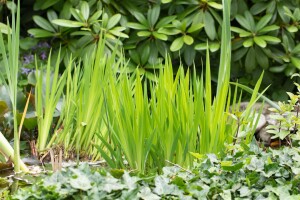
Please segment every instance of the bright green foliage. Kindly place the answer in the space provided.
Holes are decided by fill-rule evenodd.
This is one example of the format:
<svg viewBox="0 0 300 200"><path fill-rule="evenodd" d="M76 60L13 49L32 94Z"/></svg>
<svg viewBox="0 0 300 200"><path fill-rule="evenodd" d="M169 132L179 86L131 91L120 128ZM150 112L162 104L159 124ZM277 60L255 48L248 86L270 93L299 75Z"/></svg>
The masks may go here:
<svg viewBox="0 0 300 200"><path fill-rule="evenodd" d="M81 66L73 66L74 72L68 71L68 74L66 87L66 91L63 104L64 104L60 120L58 124L58 129L54 134L53 139L57 138L57 144L63 144L67 151L75 147L78 153L80 152L91 155L96 158L98 154L94 151L93 144L99 144L100 140L94 135L97 133L102 133L106 136L107 129L104 123L105 112L104 107L104 94L108 94L111 92L109 86L111 84L117 84L117 78L118 74L117 70L122 69L122 59L116 62L115 54L108 56L105 51L105 40L101 40L98 47L92 55L87 55L83 62L83 67L81 71Z"/></svg>
<svg viewBox="0 0 300 200"><path fill-rule="evenodd" d="M159 74L154 77L156 81L150 83L144 80L138 69L132 74L127 73L123 58L116 59L116 49L111 55L105 51L106 40L100 40L97 50L83 60L83 68L74 65L73 72L67 70L67 86L63 104L64 105L59 123L49 145L56 144L61 145L65 148L66 152L75 148L78 154L90 155L97 159L101 154L111 167L125 167L123 159L127 162L129 167L143 173L156 167L160 170L165 164L166 160L188 166L193 163L189 152L206 153L210 152L219 153L223 151L225 143L231 143L238 139L243 141L250 142L254 131L254 117L250 113L250 106L241 114L240 118L250 123L241 125L238 121L230 119L228 114L230 105L237 103L241 99L231 102L231 93L229 87L230 61L230 48L229 3L224 8L224 27L222 37L220 69L217 94L213 99L212 93L209 54L207 50L205 81L203 76L200 78L196 76L195 72L191 75L180 67L174 78L171 61L167 60L160 68ZM250 105L257 100L258 89L262 79L261 77L254 90ZM243 137L235 133L240 131L244 133Z"/></svg>
<svg viewBox="0 0 300 200"><path fill-rule="evenodd" d="M300 133L299 128L300 122L299 118L300 106L299 104L300 100L300 85L297 83L294 84L297 86L298 92L295 94L289 92L287 93L290 99L288 102L278 102L278 109L272 108L269 109L274 113L269 117L275 121L274 124L271 124L267 126L267 132L272 134L272 139L278 138L278 139L282 140L286 139L287 143L292 146L292 141L296 141L300 140ZM294 74L293 77L295 76L299 76L299 74Z"/></svg>
<svg viewBox="0 0 300 200"><path fill-rule="evenodd" d="M28 170L26 166L21 162L20 157L20 137L18 133L17 108L17 84L18 80L19 58L19 49L20 27L20 3L18 0L18 6L13 10L12 19L12 24L11 29L9 24L4 30L7 30L7 47L4 43L4 37L1 31L0 36L0 51L3 60L4 70L0 72L0 81L4 84L5 88L9 95L10 101L12 108L14 129L14 150L10 145L0 131L1 141L0 152L3 152L7 158L11 157L11 158L14 163L14 167L16 172L24 171Z"/></svg>
<svg viewBox="0 0 300 200"><path fill-rule="evenodd" d="M37 66L36 75L36 84L35 91L36 89L35 96L37 121L38 125L38 134L37 149L40 151L45 151L48 143L50 131L56 109L57 104L61 97L63 90L65 86L67 71L60 76L59 75L59 71L60 55L58 58L55 65L55 70L53 75L51 71L51 66L50 55L47 65L45 74L42 69ZM68 66L67 70L70 70L70 66Z"/></svg>
<svg viewBox="0 0 300 200"><path fill-rule="evenodd" d="M20 189L13 197L13 199L71 199L75 198L88 199L198 199L222 199L226 200L237 199L299 199L300 188L299 172L300 168L299 151L295 148L288 148L286 147L281 150L272 150L265 152L255 146L243 146L239 151L235 150L232 154L227 156L223 159L219 159L215 154L209 154L200 159L191 170L180 168L177 166L165 167L162 174L149 177L140 177L132 176L126 171L118 173L112 169L110 173L102 169L92 170L86 165L81 165L77 168L68 168L46 177L39 182L35 183L31 186Z"/></svg>

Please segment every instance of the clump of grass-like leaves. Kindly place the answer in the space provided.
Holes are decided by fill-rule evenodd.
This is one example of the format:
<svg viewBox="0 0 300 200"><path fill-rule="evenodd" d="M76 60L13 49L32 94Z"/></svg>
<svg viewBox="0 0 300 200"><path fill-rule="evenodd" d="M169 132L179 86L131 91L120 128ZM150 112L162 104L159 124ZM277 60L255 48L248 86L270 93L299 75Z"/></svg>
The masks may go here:
<svg viewBox="0 0 300 200"><path fill-rule="evenodd" d="M5 87L9 94L12 106L12 110L14 122L14 147L13 150L9 143L0 131L0 139L1 137L0 146L0 150L6 157L11 159L14 163L15 172L24 171L28 171L26 165L21 161L20 156L20 136L18 132L17 111L17 92L18 88L17 84L18 80L19 58L19 49L20 27L20 3L18 0L17 10L13 9L12 20L12 24L11 28L10 25L6 26L3 24L1 24L0 37L0 52L2 56L4 72L0 71L0 80ZM4 39L2 32L7 33L7 45L5 44Z"/></svg>
<svg viewBox="0 0 300 200"><path fill-rule="evenodd" d="M210 152L217 153L223 152L224 144L239 140L250 141L255 129L255 117L250 114L250 107L240 114L238 121L230 118L228 114L230 105L238 103L236 89L232 101L229 83L231 50L230 43L230 2L223 0L223 23L221 57L218 85L216 96L212 96L209 55L207 51L205 76L197 77L195 73L191 75L189 70L186 74L181 66L176 74L173 71L170 58L163 64L156 78L157 82L147 82L137 69L133 74L126 73L125 58L115 59L115 53L108 55L105 50L105 40L100 40L96 52L84 60L82 69L78 66L74 66L73 71L68 71L64 101L64 106L60 122L52 140L57 144L64 146L66 150L76 149L77 153L85 153L99 159L100 154L111 167L124 167L128 164L131 169L136 169L142 173L150 169L160 169L168 163L175 163L186 166L191 166L193 159L189 152L205 154ZM253 91L250 106L258 99L258 89L262 79L261 77ZM244 132L248 130L243 136L239 136L236 132ZM239 124L240 120L248 122L247 124Z"/></svg>

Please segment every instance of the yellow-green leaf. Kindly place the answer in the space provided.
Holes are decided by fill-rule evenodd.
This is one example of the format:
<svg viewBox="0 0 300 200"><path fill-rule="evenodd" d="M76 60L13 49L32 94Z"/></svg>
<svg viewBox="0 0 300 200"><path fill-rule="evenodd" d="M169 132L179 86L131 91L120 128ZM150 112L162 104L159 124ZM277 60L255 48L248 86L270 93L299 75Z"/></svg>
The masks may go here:
<svg viewBox="0 0 300 200"><path fill-rule="evenodd" d="M267 44L265 40L264 40L260 37L254 37L254 42L259 46L263 48L265 48Z"/></svg>
<svg viewBox="0 0 300 200"><path fill-rule="evenodd" d="M69 20L61 19L55 19L57 20L52 20L52 23L56 24L60 26L73 28L80 27L85 27L86 25L86 23Z"/></svg>
<svg viewBox="0 0 300 200"><path fill-rule="evenodd" d="M149 31L140 31L136 34L140 37L149 37L151 34L151 32Z"/></svg>
<svg viewBox="0 0 300 200"><path fill-rule="evenodd" d="M183 38L185 44L189 45L193 44L194 40L193 37L192 37L188 35L184 35Z"/></svg>
<svg viewBox="0 0 300 200"><path fill-rule="evenodd" d="M214 2L208 2L208 4L209 6L214 8L220 10L223 8L222 4L221 4Z"/></svg>
<svg viewBox="0 0 300 200"><path fill-rule="evenodd" d="M180 37L176 39L175 39L171 45L170 50L174 52L175 51L177 51L181 49L184 43L183 37L185 37L183 36L181 37Z"/></svg>
<svg viewBox="0 0 300 200"><path fill-rule="evenodd" d="M247 48L253 46L253 38L250 38L248 39L243 42L243 46Z"/></svg>

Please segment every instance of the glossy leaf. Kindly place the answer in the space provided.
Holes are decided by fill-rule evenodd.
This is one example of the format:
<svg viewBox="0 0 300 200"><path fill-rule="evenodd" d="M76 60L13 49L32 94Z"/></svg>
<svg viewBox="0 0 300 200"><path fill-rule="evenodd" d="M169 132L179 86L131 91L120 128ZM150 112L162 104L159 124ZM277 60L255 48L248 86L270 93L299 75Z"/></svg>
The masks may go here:
<svg viewBox="0 0 300 200"><path fill-rule="evenodd" d="M167 35L161 33L155 32L152 33L155 38L160 40L167 41L168 37Z"/></svg>
<svg viewBox="0 0 300 200"><path fill-rule="evenodd" d="M214 8L220 10L223 8L222 4L217 3L212 1L208 1L207 3L209 6Z"/></svg>
<svg viewBox="0 0 300 200"><path fill-rule="evenodd" d="M199 30L204 27L204 24L200 23L198 23L194 24L196 23L193 24L189 27L187 31L188 33L192 33Z"/></svg>
<svg viewBox="0 0 300 200"><path fill-rule="evenodd" d="M185 36L183 36L178 38L177 38L173 41L171 45L170 50L174 52L180 50L182 47L184 43L183 37Z"/></svg>
<svg viewBox="0 0 300 200"><path fill-rule="evenodd" d="M86 26L86 24L81 22L74 21L61 19L55 19L57 20L52 20L52 23L56 24L60 26L74 28L78 27L82 27Z"/></svg>
<svg viewBox="0 0 300 200"><path fill-rule="evenodd" d="M300 58L295 57L291 57L291 61L293 65L299 69L300 69Z"/></svg>
<svg viewBox="0 0 300 200"><path fill-rule="evenodd" d="M81 13L83 17L85 20L86 22L88 20L90 12L90 9L88 3L89 2L83 1L81 3Z"/></svg>
<svg viewBox="0 0 300 200"><path fill-rule="evenodd" d="M248 48L241 48L237 50L233 53L233 61L238 61L245 56L248 51Z"/></svg>
<svg viewBox="0 0 300 200"><path fill-rule="evenodd" d="M270 67L269 70L270 72L277 73L281 73L282 72L286 69L287 65L282 65L280 66Z"/></svg>
<svg viewBox="0 0 300 200"><path fill-rule="evenodd" d="M39 16L35 15L34 17L33 15L33 19L36 24L42 28L50 32L55 32L55 30L51 24L45 19Z"/></svg>
<svg viewBox="0 0 300 200"><path fill-rule="evenodd" d="M48 1L44 1L41 6L42 11L43 10L48 8L54 5L60 1L61 0L46 0Z"/></svg>
<svg viewBox="0 0 300 200"><path fill-rule="evenodd" d="M235 18L241 26L250 31L252 30L251 27L250 22L247 21L243 16L239 15L238 14Z"/></svg>
<svg viewBox="0 0 300 200"><path fill-rule="evenodd" d="M147 30L148 29L147 26L144 25L139 23L131 22L129 22L125 25L128 25L126 26L133 29L142 30Z"/></svg>
<svg viewBox="0 0 300 200"><path fill-rule="evenodd" d="M272 16L271 14L266 14L268 15L263 16L256 25L256 31L258 31L265 27L269 22L271 20Z"/></svg>
<svg viewBox="0 0 300 200"><path fill-rule="evenodd" d="M143 25L147 27L149 27L149 25L146 18L145 19L144 15L138 12L134 12L133 14L138 21Z"/></svg>
<svg viewBox="0 0 300 200"><path fill-rule="evenodd" d="M129 54L131 59L137 64L141 63L140 62L140 59L139 54L136 50L129 50Z"/></svg>
<svg viewBox="0 0 300 200"><path fill-rule="evenodd" d="M89 23L95 23L98 19L99 21L99 19L102 14L102 10L99 10L95 12L88 20Z"/></svg>
<svg viewBox="0 0 300 200"><path fill-rule="evenodd" d="M294 54L299 54L300 52L300 44L299 44L297 45L296 45L292 51L290 52Z"/></svg>
<svg viewBox="0 0 300 200"><path fill-rule="evenodd" d="M194 63L196 52L194 48L192 47L194 46L187 46L187 49L186 47L184 53L184 57L185 63L189 66L190 66Z"/></svg>
<svg viewBox="0 0 300 200"><path fill-rule="evenodd" d="M260 38L266 41L272 43L276 43L274 44L279 43L282 41L279 39L279 38L271 36L265 35L263 36L259 36Z"/></svg>
<svg viewBox="0 0 300 200"><path fill-rule="evenodd" d="M44 38L51 37L55 36L55 34L51 32L41 29L37 29L37 28L35 29L30 29L29 28L28 33L32 35L36 38Z"/></svg>
<svg viewBox="0 0 300 200"><path fill-rule="evenodd" d="M106 27L108 30L112 28L119 22L121 18L121 14L116 14L112 16L108 21L107 27Z"/></svg>
<svg viewBox="0 0 300 200"><path fill-rule="evenodd" d="M279 26L275 25L269 25L271 26L267 26L263 28L258 31L260 33L265 33L270 32L276 30L280 29L279 28Z"/></svg>
<svg viewBox="0 0 300 200"><path fill-rule="evenodd" d="M160 14L160 5L156 5L151 9L149 9L148 14L148 20L151 27L154 27L157 22L158 19Z"/></svg>
<svg viewBox="0 0 300 200"><path fill-rule="evenodd" d="M264 2L257 2L259 3L255 3L250 9L250 12L254 15L256 15L263 12L268 7L268 3Z"/></svg>
<svg viewBox="0 0 300 200"><path fill-rule="evenodd" d="M269 65L269 60L267 56L259 47L255 47L256 59L259 65L264 69L268 69Z"/></svg>
<svg viewBox="0 0 300 200"><path fill-rule="evenodd" d="M289 26L285 28L291 33L295 33L298 32L298 28L297 27L292 25L293 26Z"/></svg>
<svg viewBox="0 0 300 200"><path fill-rule="evenodd" d="M147 63L150 55L150 46L148 45L144 45L141 52L140 57L141 55L141 64L143 65Z"/></svg>
<svg viewBox="0 0 300 200"><path fill-rule="evenodd" d="M220 43L218 42L212 42L210 43L209 44L209 48L211 52L215 52L219 50L220 48Z"/></svg>
<svg viewBox="0 0 300 200"><path fill-rule="evenodd" d="M11 34L11 30L7 25L0 22L0 29L1 33L8 34L9 31Z"/></svg>
<svg viewBox="0 0 300 200"><path fill-rule="evenodd" d="M165 28L161 28L156 32L161 33L167 35L176 35L182 32L181 31L181 30L174 28L167 28L169 29Z"/></svg>
<svg viewBox="0 0 300 200"><path fill-rule="evenodd" d="M266 41L263 39L261 39L263 38L258 36L253 38L255 43L259 46L263 48L265 48L267 45Z"/></svg>
<svg viewBox="0 0 300 200"><path fill-rule="evenodd" d="M254 48L249 48L249 50L246 56L245 63L245 67L246 71L250 73L251 72L255 69L256 65L256 57L255 53Z"/></svg>
<svg viewBox="0 0 300 200"><path fill-rule="evenodd" d="M253 46L253 38L250 38L248 39L243 42L243 46L247 48Z"/></svg>
<svg viewBox="0 0 300 200"><path fill-rule="evenodd" d="M137 34L138 36L143 37L147 37L151 36L152 33L149 31L139 31Z"/></svg>
<svg viewBox="0 0 300 200"><path fill-rule="evenodd" d="M47 10L47 17L49 21L51 21L55 19L58 19L58 17L57 13L53 10L49 10L48 12Z"/></svg>
<svg viewBox="0 0 300 200"><path fill-rule="evenodd" d="M193 44L194 40L193 37L192 37L188 35L184 35L183 38L184 43L188 45L189 45Z"/></svg>
<svg viewBox="0 0 300 200"><path fill-rule="evenodd" d="M81 12L77 9L71 8L70 11L73 17L79 22L85 23L86 21L83 16Z"/></svg>
<svg viewBox="0 0 300 200"><path fill-rule="evenodd" d="M205 43L202 43L195 45L195 49L198 50L206 50L207 48L207 44Z"/></svg>
<svg viewBox="0 0 300 200"><path fill-rule="evenodd" d="M164 27L169 24L174 20L175 20L177 16L169 16L165 17L158 21L158 22L155 27L156 28L158 29Z"/></svg>
<svg viewBox="0 0 300 200"><path fill-rule="evenodd" d="M118 27L116 27L114 28L109 30L109 32L118 37L126 38L130 38L129 37L127 34L123 33L117 29L114 29Z"/></svg>
<svg viewBox="0 0 300 200"><path fill-rule="evenodd" d="M206 33L210 40L214 40L216 36L215 22L213 18L209 12L205 12L204 27Z"/></svg>
<svg viewBox="0 0 300 200"><path fill-rule="evenodd" d="M241 34L242 34L246 35L250 33L251 35L252 33L248 31L245 31L245 30L238 27L231 27L231 31Z"/></svg>

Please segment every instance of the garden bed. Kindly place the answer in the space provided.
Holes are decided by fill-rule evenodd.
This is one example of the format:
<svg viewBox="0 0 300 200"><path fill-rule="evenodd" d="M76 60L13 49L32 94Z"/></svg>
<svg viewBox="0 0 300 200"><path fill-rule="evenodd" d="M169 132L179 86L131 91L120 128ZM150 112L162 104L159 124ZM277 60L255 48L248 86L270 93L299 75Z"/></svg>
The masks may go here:
<svg viewBox="0 0 300 200"><path fill-rule="evenodd" d="M146 176L140 175L120 169L91 168L88 164L82 164L77 167L68 167L47 176L42 175L41 181L31 183L27 186L18 190L11 198L16 199L112 199L143 199L147 200L164 199L222 199L226 200L237 199L300 199L300 152L298 148L283 147L282 149L269 149L265 152L254 144L249 147L245 146L237 146L233 149L228 149L228 155L221 160L214 154L209 154L202 156L195 154L195 161L194 166L190 169L185 169L176 165L164 167L162 175L150 174Z"/></svg>

